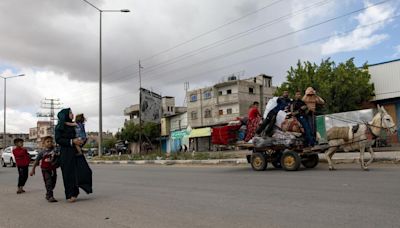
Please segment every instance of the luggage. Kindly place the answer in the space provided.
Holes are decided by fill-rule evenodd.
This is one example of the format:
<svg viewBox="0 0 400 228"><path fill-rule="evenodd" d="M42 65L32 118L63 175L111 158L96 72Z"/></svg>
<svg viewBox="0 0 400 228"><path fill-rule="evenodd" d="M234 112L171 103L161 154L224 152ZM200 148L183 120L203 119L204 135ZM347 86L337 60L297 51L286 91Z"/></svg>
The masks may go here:
<svg viewBox="0 0 400 228"><path fill-rule="evenodd" d="M217 145L228 145L233 144L238 140L238 136L239 130L241 127L241 125L234 125L230 126L216 127L212 129L211 137L212 141L212 144Z"/></svg>

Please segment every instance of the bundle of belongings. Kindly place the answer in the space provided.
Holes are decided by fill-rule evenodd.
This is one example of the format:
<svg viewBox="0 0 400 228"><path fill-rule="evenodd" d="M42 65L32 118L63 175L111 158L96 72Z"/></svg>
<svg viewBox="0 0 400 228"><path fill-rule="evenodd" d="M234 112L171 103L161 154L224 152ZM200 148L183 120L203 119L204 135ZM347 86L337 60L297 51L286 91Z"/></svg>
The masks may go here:
<svg viewBox="0 0 400 228"><path fill-rule="evenodd" d="M277 106L280 109L278 105L279 101L276 96L267 103L266 109L264 113L264 120L257 131L258 135L260 135L263 137L254 137L252 141L256 148L261 148L274 145L281 145L289 147L303 144L303 137L304 130L302 126L298 120L294 116L290 115L289 110L277 110Z"/></svg>

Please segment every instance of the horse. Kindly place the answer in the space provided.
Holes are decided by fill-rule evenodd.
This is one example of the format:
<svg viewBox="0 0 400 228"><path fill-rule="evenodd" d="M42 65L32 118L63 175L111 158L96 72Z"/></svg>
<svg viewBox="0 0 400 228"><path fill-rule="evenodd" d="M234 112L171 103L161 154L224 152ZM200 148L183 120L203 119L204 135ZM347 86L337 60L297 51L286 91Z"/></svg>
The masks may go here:
<svg viewBox="0 0 400 228"><path fill-rule="evenodd" d="M378 111L370 122L365 122L356 126L352 127L333 127L327 131L329 149L325 151L325 156L328 162L329 170L335 170L331 158L340 147L346 152L353 150L360 150L360 158L361 168L364 170L368 170L368 165L371 164L375 156L373 151L372 146L376 138L380 135L380 131L383 129L390 132L393 135L397 130L396 126L392 118L383 107L378 106L377 107ZM364 153L366 148L368 148L371 157L365 164L364 159ZM367 136L372 135L372 139Z"/></svg>

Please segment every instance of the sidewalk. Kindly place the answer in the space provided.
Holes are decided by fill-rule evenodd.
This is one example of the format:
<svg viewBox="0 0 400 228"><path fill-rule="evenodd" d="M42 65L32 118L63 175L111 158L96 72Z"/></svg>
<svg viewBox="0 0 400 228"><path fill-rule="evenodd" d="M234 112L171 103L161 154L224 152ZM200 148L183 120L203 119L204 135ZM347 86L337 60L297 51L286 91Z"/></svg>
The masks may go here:
<svg viewBox="0 0 400 228"><path fill-rule="evenodd" d="M89 160L87 161L91 164L123 164L142 165L146 165L150 164L155 165L233 165L246 164L248 163L245 154L243 158L227 159L198 160L131 160L111 161ZM400 151L387 151L385 152L376 152L374 162L384 161L399 162L400 164ZM360 154L355 152L349 153L336 153L333 157L334 162L339 163L358 163ZM326 162L324 154L319 154L320 162ZM368 151L365 154L365 160L370 158Z"/></svg>

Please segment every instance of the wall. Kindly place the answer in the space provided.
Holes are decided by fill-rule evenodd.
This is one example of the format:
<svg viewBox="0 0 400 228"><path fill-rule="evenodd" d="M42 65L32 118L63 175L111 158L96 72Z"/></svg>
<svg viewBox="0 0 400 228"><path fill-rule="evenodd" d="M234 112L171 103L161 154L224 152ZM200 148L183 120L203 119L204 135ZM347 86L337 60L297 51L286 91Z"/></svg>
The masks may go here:
<svg viewBox="0 0 400 228"><path fill-rule="evenodd" d="M373 65L369 66L369 70L368 70L371 75L371 82L373 82L375 87L375 92L376 96L375 96L374 100L380 100L400 97L400 91L399 87L400 83L400 60L396 60L396 61L380 64Z"/></svg>

